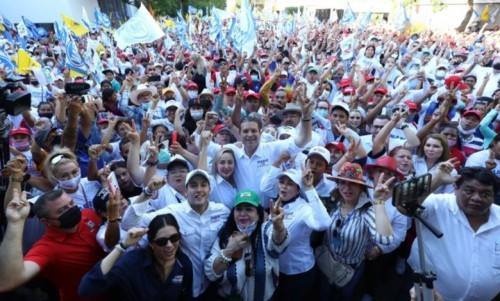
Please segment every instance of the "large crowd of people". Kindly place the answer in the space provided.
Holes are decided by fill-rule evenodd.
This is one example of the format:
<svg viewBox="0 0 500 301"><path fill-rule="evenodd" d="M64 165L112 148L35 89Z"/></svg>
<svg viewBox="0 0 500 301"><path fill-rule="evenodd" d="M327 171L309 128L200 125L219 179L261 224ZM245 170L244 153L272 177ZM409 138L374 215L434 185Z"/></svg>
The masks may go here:
<svg viewBox="0 0 500 301"><path fill-rule="evenodd" d="M33 72L26 75L17 89L31 93L31 108L16 116L6 115L4 122L9 130L10 157L1 175L10 180L3 201L6 219L0 254L0 300L411 300L412 272L420 270L418 239L422 239L427 268L436 274L434 294L443 301L500 299L500 148L500 32L486 29L462 33L446 33L429 29L409 35L375 23L361 29L328 21L310 23L305 37L284 34L271 26L258 26L254 50L250 54L209 39L208 22L191 38L191 51L172 30L168 38L122 48L114 47L110 33L98 29L78 38L77 42L83 58L88 51L97 53L104 68L99 74L75 75L67 68L64 44L51 33L44 38L28 41L31 57L41 63L47 83L42 85ZM415 223L405 210L392 202L395 184L430 173L432 177L430 192L417 200L425 207L422 216L445 234L439 239L425 228L418 238L415 234ZM67 83L89 83L90 88L84 96L65 94ZM5 53L14 54L19 46L4 39L0 42ZM0 78L7 79L7 69L1 68ZM353 43L349 48L344 47L347 39Z"/></svg>

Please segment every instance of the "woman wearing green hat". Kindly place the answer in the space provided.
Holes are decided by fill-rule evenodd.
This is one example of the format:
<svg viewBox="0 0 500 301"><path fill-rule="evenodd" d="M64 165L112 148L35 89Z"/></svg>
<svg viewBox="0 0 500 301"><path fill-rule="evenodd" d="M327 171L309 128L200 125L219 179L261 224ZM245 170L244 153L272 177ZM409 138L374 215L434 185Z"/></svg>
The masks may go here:
<svg viewBox="0 0 500 301"><path fill-rule="evenodd" d="M238 191L230 216L220 232L211 250L211 255L205 262L205 273L210 281L216 282L220 285L218 291L219 295L230 300L269 300L275 291L279 274L279 256L289 244L290 238L284 224L284 212L279 198L275 205L271 202L270 207L271 221L264 221L264 210L260 205L260 199L256 192L249 190Z"/></svg>

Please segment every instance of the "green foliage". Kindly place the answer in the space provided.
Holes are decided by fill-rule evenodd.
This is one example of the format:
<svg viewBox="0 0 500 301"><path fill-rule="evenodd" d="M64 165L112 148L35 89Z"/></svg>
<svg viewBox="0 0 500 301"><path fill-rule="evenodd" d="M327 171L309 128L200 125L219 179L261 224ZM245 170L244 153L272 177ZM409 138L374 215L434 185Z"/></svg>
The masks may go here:
<svg viewBox="0 0 500 301"><path fill-rule="evenodd" d="M176 10L181 9L184 16L186 12L188 5L190 5L198 9L202 9L206 14L206 9L214 6L221 9L225 9L226 4L225 0L141 0L120 0L124 3L140 7L141 1L148 8L151 6L156 16L177 16Z"/></svg>

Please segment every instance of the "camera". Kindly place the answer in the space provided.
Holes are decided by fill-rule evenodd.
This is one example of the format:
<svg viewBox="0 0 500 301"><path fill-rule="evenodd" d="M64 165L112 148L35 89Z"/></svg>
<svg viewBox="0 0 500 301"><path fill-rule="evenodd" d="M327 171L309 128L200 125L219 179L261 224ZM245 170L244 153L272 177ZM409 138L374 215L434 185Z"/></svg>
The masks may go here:
<svg viewBox="0 0 500 301"><path fill-rule="evenodd" d="M0 82L0 110L4 110L8 115L16 116L20 114L26 110L30 109L31 105L31 94L26 92L16 92L19 88L18 82L24 80L24 77L11 77L4 80Z"/></svg>
<svg viewBox="0 0 500 301"><path fill-rule="evenodd" d="M87 94L90 89L90 85L87 83L66 83L64 89L66 94L69 95L83 96L83 95Z"/></svg>

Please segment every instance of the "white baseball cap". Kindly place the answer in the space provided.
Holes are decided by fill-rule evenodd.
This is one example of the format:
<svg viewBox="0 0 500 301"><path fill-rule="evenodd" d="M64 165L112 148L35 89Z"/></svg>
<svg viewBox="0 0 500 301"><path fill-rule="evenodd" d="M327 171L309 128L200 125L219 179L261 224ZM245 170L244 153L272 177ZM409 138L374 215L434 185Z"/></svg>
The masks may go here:
<svg viewBox="0 0 500 301"><path fill-rule="evenodd" d="M302 178L302 173L299 171L295 169L291 169L287 170L278 176L278 180L285 176L289 178L297 185L301 188Z"/></svg>
<svg viewBox="0 0 500 301"><path fill-rule="evenodd" d="M186 187L190 181L196 176L200 176L204 177L209 183L209 176L207 172L203 170L199 169L195 169L193 170L187 174L185 183Z"/></svg>
<svg viewBox="0 0 500 301"><path fill-rule="evenodd" d="M327 162L327 166L330 162L330 153L325 147L321 146L316 146L312 148L311 148L307 156L307 158L309 158L313 155L318 155L322 157Z"/></svg>

